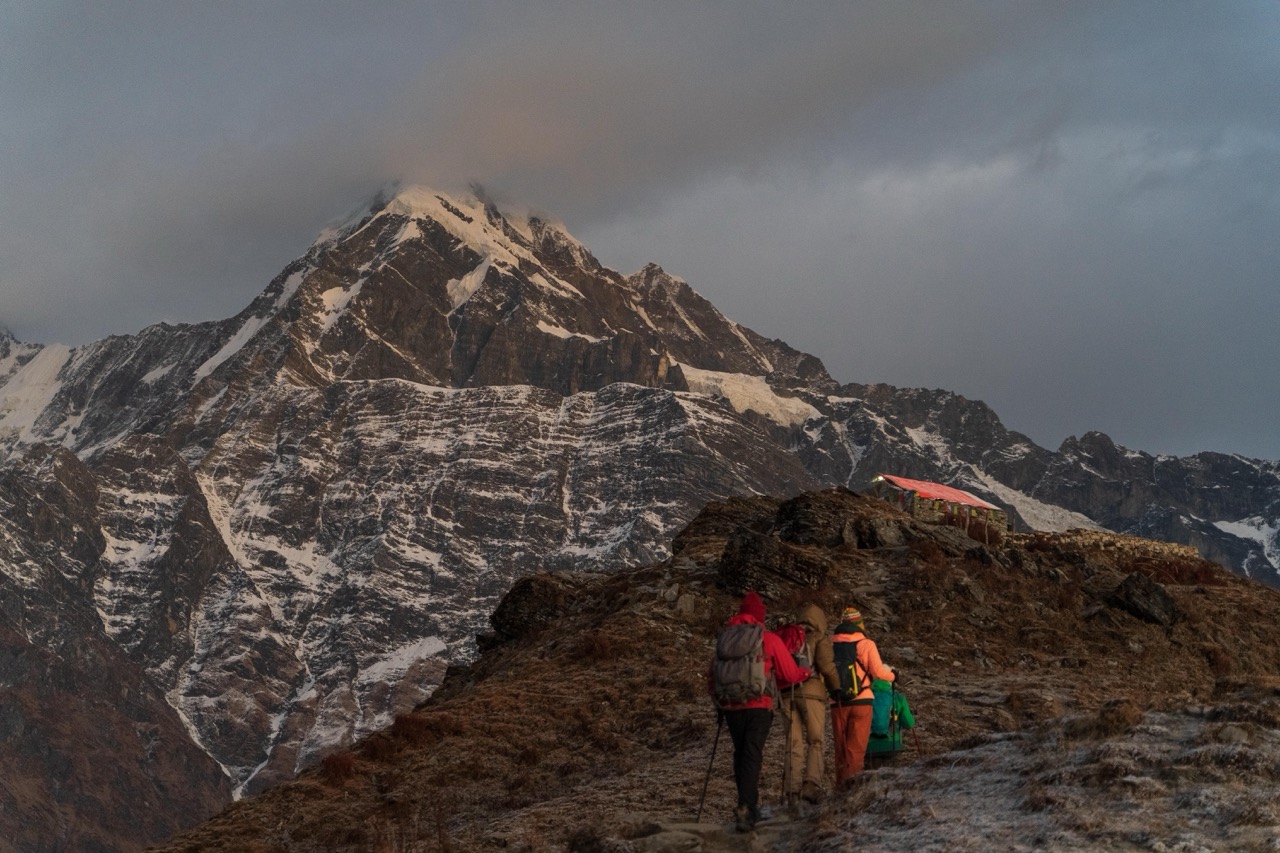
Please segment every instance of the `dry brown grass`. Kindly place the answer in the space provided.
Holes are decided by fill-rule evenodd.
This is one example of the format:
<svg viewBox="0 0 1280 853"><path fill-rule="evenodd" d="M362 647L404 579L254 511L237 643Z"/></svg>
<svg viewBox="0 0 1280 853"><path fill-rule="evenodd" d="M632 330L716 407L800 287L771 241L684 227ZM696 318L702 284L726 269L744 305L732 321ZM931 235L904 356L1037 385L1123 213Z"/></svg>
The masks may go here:
<svg viewBox="0 0 1280 853"><path fill-rule="evenodd" d="M1240 781L1255 780L1275 782L1279 771L1271 757L1247 745L1229 744L1214 744L1194 749L1184 757L1185 761L1208 772L1209 778L1220 781L1235 779Z"/></svg>
<svg viewBox="0 0 1280 853"><path fill-rule="evenodd" d="M1230 575L1220 566L1205 560L1180 560L1149 558L1138 558L1131 563L1132 570L1140 572L1161 584L1175 585L1223 586L1229 581Z"/></svg>
<svg viewBox="0 0 1280 853"><path fill-rule="evenodd" d="M1041 812L1051 809L1058 804L1059 799L1053 795L1047 787L1036 780L1029 780L1023 788L1023 797L1020 806L1023 810L1031 812Z"/></svg>
<svg viewBox="0 0 1280 853"><path fill-rule="evenodd" d="M1064 727L1065 736L1074 739L1099 739L1114 736L1128 731L1141 722L1145 711L1135 702L1128 698L1110 699L1095 713L1073 718Z"/></svg>
<svg viewBox="0 0 1280 853"><path fill-rule="evenodd" d="M1239 722L1254 723L1275 730L1280 730L1280 703L1272 701L1260 703L1232 703L1215 706L1209 713L1208 718L1215 721L1226 722Z"/></svg>
<svg viewBox="0 0 1280 853"><path fill-rule="evenodd" d="M355 776L355 756L347 751L342 753L335 753L325 757L321 763L321 774L325 781L331 785L340 786Z"/></svg>
<svg viewBox="0 0 1280 853"><path fill-rule="evenodd" d="M1280 800L1273 792L1251 793L1237 808L1232 816L1233 822L1246 826L1273 827L1280 824Z"/></svg>
<svg viewBox="0 0 1280 853"><path fill-rule="evenodd" d="M1059 717L1064 713L1063 704L1051 694L1037 690L1015 689L1008 695L1007 706L1011 713L1020 724L1041 722Z"/></svg>
<svg viewBox="0 0 1280 853"><path fill-rule="evenodd" d="M941 547L935 541L928 539L918 539L908 544L908 548L911 554L924 565L936 568L946 566L947 558Z"/></svg>
<svg viewBox="0 0 1280 853"><path fill-rule="evenodd" d="M395 716L390 731L391 735L413 746L422 746L438 741L441 735L432 718L426 715L413 713L403 713Z"/></svg>

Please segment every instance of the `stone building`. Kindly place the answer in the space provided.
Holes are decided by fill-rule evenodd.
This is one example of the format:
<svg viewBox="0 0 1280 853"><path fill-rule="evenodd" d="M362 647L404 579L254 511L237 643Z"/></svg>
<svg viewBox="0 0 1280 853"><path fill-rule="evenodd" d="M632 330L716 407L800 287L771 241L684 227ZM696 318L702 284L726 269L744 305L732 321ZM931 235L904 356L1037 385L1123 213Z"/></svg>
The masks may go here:
<svg viewBox="0 0 1280 853"><path fill-rule="evenodd" d="M998 542L1009 529L1008 515L1004 510L963 490L941 484L885 474L880 474L872 481L871 490L873 494L897 506L919 520L930 523L951 525L965 529L972 538L990 544Z"/></svg>

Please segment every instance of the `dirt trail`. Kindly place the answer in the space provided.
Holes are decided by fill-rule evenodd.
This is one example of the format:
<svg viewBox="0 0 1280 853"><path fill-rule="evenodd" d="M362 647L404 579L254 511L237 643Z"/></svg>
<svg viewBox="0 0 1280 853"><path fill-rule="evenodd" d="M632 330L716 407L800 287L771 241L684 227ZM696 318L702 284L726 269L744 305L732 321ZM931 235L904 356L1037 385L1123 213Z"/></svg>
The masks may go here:
<svg viewBox="0 0 1280 853"><path fill-rule="evenodd" d="M731 822L720 824L704 821L700 823L656 823L652 834L625 842L618 849L620 853L708 853L763 853L774 850L786 849L788 840L796 835L797 824L785 814L780 814L761 821L749 833L738 832Z"/></svg>

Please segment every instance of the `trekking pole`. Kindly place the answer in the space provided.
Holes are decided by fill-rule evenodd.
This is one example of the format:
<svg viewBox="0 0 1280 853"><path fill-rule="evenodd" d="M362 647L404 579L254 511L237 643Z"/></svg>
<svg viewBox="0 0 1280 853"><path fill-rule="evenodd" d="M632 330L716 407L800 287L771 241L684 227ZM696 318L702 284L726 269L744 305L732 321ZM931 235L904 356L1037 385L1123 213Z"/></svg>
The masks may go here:
<svg viewBox="0 0 1280 853"><path fill-rule="evenodd" d="M718 722L709 764L698 808L696 822L700 824L700 820L714 763L718 742L724 722L724 714L722 710L718 710Z"/></svg>
<svg viewBox="0 0 1280 853"><path fill-rule="evenodd" d="M917 732L914 726L908 730L911 733L913 742L917 751L917 758L921 757L922 753ZM892 689L896 694L896 679L891 684Z"/></svg>
<svg viewBox="0 0 1280 853"><path fill-rule="evenodd" d="M789 686L788 714L784 715L786 729L784 733L784 748L785 754L781 801L784 809L787 805L788 784L790 785L792 769L791 765L792 761L791 731L796 722L794 718L797 712L794 700L795 696L795 684Z"/></svg>
<svg viewBox="0 0 1280 853"><path fill-rule="evenodd" d="M890 683L889 723L888 730L888 745L886 761L893 760L903 751L902 742L902 728L899 721L896 699L898 694L897 687L897 678Z"/></svg>

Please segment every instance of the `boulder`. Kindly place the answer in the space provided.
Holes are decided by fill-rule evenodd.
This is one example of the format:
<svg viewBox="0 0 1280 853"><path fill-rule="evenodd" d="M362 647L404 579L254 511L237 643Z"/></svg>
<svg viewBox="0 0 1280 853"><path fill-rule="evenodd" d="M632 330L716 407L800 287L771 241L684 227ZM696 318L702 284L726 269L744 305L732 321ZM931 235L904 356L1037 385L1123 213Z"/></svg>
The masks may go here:
<svg viewBox="0 0 1280 853"><path fill-rule="evenodd" d="M907 540L902 519L880 516L863 516L845 523L842 534L843 541L855 547L868 549L900 547L906 544Z"/></svg>
<svg viewBox="0 0 1280 853"><path fill-rule="evenodd" d="M876 499L857 494L844 487L818 492L806 493L786 501L779 506L772 531L779 539L792 544L832 548L847 543L856 545L856 540L849 535L852 520L868 520L868 508L883 510L883 503Z"/></svg>
<svg viewBox="0 0 1280 853"><path fill-rule="evenodd" d="M965 531L957 527L935 524L920 524L917 529L929 539L938 545L946 556L951 557L968 556L970 551L975 549L975 541L967 535Z"/></svg>
<svg viewBox="0 0 1280 853"><path fill-rule="evenodd" d="M748 589L754 589L767 599L776 598L785 586L796 585L816 588L824 582L831 569L830 559L813 551L792 545L770 536L741 527L727 542L720 561L718 584L737 595Z"/></svg>
<svg viewBox="0 0 1280 853"><path fill-rule="evenodd" d="M1130 574L1111 594L1108 599L1108 604L1123 610L1140 619L1166 627L1172 626L1181 616L1175 601L1163 586L1143 574L1135 572Z"/></svg>
<svg viewBox="0 0 1280 853"><path fill-rule="evenodd" d="M567 611L576 586L571 576L564 574L540 573L520 579L502 599L489 619L498 636L504 640L518 639L533 635Z"/></svg>

